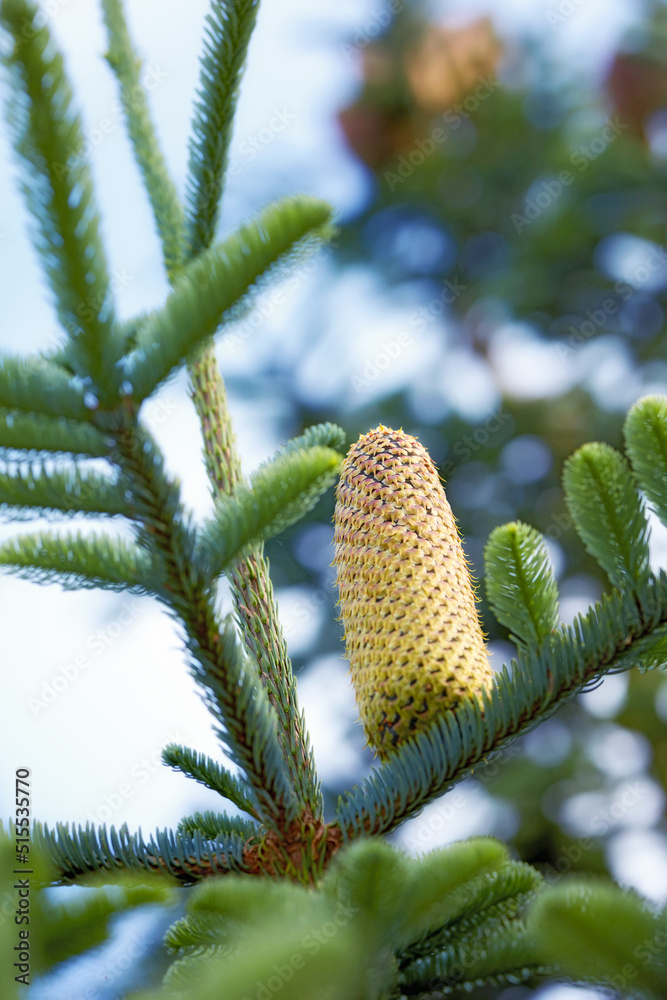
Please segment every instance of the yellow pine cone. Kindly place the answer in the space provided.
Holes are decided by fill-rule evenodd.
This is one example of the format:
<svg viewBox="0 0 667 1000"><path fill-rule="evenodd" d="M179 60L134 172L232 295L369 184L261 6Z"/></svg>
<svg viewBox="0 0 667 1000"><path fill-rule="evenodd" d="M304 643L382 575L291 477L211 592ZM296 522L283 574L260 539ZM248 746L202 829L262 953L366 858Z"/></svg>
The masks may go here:
<svg viewBox="0 0 667 1000"><path fill-rule="evenodd" d="M345 458L337 491L334 540L341 613L356 699L369 744L384 759L401 742L428 727L440 713L491 688L493 678L477 613L472 584L455 521L436 470L427 451L413 436L381 426L361 436Z"/></svg>

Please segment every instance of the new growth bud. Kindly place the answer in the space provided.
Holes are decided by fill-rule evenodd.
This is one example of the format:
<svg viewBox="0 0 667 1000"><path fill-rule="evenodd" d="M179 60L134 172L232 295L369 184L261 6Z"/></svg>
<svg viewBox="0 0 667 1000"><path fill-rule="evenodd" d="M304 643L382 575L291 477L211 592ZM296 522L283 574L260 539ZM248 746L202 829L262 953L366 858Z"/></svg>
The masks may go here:
<svg viewBox="0 0 667 1000"><path fill-rule="evenodd" d="M341 469L335 512L335 560L346 646L356 698L368 743L384 759L403 741L428 727L440 713L488 690L494 682L475 604L473 587L453 515L436 470L425 448L410 435L381 426L363 435L350 449Z"/></svg>

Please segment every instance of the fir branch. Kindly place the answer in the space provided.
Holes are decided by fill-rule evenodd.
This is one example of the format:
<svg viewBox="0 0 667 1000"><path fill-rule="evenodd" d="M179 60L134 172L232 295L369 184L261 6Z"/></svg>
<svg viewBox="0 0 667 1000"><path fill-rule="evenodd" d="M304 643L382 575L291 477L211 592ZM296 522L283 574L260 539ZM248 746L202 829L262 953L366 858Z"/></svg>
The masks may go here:
<svg viewBox="0 0 667 1000"><path fill-rule="evenodd" d="M345 449L346 441L345 432L337 425L330 422L326 422L309 427L299 436L290 440L281 447L271 461L274 461L280 457L317 447L327 448L340 452ZM270 462L262 464L259 469L265 468Z"/></svg>
<svg viewBox="0 0 667 1000"><path fill-rule="evenodd" d="M41 907L38 919L40 928L40 950L35 971L50 970L52 966L91 949L107 940L111 932L111 924L114 917L125 912L129 909L158 902L167 904L171 890L158 885L127 888L114 886L113 895L103 890L94 892L63 905Z"/></svg>
<svg viewBox="0 0 667 1000"><path fill-rule="evenodd" d="M165 764L203 784L232 802L245 812L259 820L258 805L252 788L245 782L231 773L209 757L189 748L170 743L162 752L162 759Z"/></svg>
<svg viewBox="0 0 667 1000"><path fill-rule="evenodd" d="M214 518L203 531L201 554L208 574L217 578L227 569L249 543L270 538L303 517L333 483L340 463L340 455L328 448L315 447L307 450L287 454L260 468L251 479L252 489L240 485L232 497L218 500Z"/></svg>
<svg viewBox="0 0 667 1000"><path fill-rule="evenodd" d="M229 411L225 385L220 373L214 347L210 343L196 355L189 367L192 399L201 425L204 442L204 459L214 501L233 493L243 480L232 421Z"/></svg>
<svg viewBox="0 0 667 1000"><path fill-rule="evenodd" d="M176 189L167 169L163 154L160 148L148 106L146 93L141 81L141 62L134 49L129 33L121 0L102 0L102 8L109 41L106 58L117 78L120 90L120 97L135 157L143 178L145 188L150 200L157 229L162 245L165 266L168 274L174 273L181 259L184 217Z"/></svg>
<svg viewBox="0 0 667 1000"><path fill-rule="evenodd" d="M256 838L260 831L260 827L253 820L249 820L242 817L232 816L222 813L215 813L208 810L203 813L198 812L182 818L179 822L177 832L184 832L188 834L194 834L197 830L207 839L221 839L225 836L232 834L244 838L246 842L252 838Z"/></svg>
<svg viewBox="0 0 667 1000"><path fill-rule="evenodd" d="M500 987L514 985L524 982L539 974L547 974L553 971L544 961L532 933L518 920L513 926L485 934L483 948L476 939L462 938L452 947L438 954L417 960L401 973L399 980L401 994L407 997L421 997L427 990L429 995L446 996L462 988L468 991L486 986Z"/></svg>
<svg viewBox="0 0 667 1000"><path fill-rule="evenodd" d="M259 805L259 818L266 824L274 827L292 823L298 811L298 804L278 736L278 722L275 711L259 679L255 664L249 663L236 639L234 627L230 622L219 639L220 651L214 659L200 649L198 655L199 670L197 675L200 685L207 691L206 704L218 723L216 733L233 761L243 770L252 786ZM219 663L224 663L224 674L220 668Z"/></svg>
<svg viewBox="0 0 667 1000"><path fill-rule="evenodd" d="M625 435L626 445L636 477L650 504L662 522L667 524L667 398L663 396L650 396L638 401L630 410L625 422Z"/></svg>
<svg viewBox="0 0 667 1000"><path fill-rule="evenodd" d="M60 883L75 882L85 885L85 878L101 871L117 872L122 871L141 872L174 880L180 884L191 884L213 875L221 875L244 870L243 856L244 840L233 836L219 840L207 840L198 832L191 836L184 834L177 835L170 831L158 831L146 842L140 833L130 834L125 824L119 829L93 826L88 823L85 828L58 824L53 832L48 826L37 823L33 826L32 838L35 849L43 853L58 872Z"/></svg>
<svg viewBox="0 0 667 1000"><path fill-rule="evenodd" d="M222 917L214 913L188 914L171 925L165 933L163 941L166 948L174 952L179 952L181 958L193 955L202 955L202 949L214 949L218 953L221 944L229 935L229 922Z"/></svg>
<svg viewBox="0 0 667 1000"><path fill-rule="evenodd" d="M161 566L162 588L160 596L182 620L193 614L193 606L201 601L206 602L209 588L203 579L195 558L195 535L182 504L178 484L169 479L165 472L163 455L148 432L138 424L118 428L115 433L116 443L114 458L121 470L123 485L129 495L138 529L138 543Z"/></svg>
<svg viewBox="0 0 667 1000"><path fill-rule="evenodd" d="M85 394L80 380L74 378L65 369L49 360L40 357L23 359L16 357L6 356L0 359L0 407L25 414L34 414L68 418L78 422L88 422L93 420L93 406L88 406L89 397Z"/></svg>
<svg viewBox="0 0 667 1000"><path fill-rule="evenodd" d="M158 595L183 624L193 674L203 690L206 703L219 723L217 731L232 760L243 770L257 797L263 822L274 827L294 817L295 797L282 755L277 734L278 720L260 685L257 671L241 656L231 625L222 626L216 613L213 581L202 571L194 551L194 534L186 523L178 488L166 477L162 457L147 433L140 428L129 428L118 434L119 460L131 489L137 516L143 526L140 542L153 553L161 566L163 581Z"/></svg>
<svg viewBox="0 0 667 1000"><path fill-rule="evenodd" d="M439 900L430 892L434 901L430 913L418 914L415 926L411 927L410 920L406 918L404 939L409 943L400 949L399 966L404 968L417 959L441 951L464 937L470 941L477 936L482 941L491 927L503 928L508 926L544 886L539 871L529 865L508 860L494 870L480 873L454 887L451 896L443 894ZM428 856L418 865L415 879L422 883L434 866L423 863L430 861ZM476 837L471 843L477 843Z"/></svg>
<svg viewBox="0 0 667 1000"><path fill-rule="evenodd" d="M238 942L231 954L216 947L202 951L201 955L173 963L165 977L164 986L168 993L191 1000L230 1000L255 995L258 983L270 982L287 957L304 954L303 941L315 929L322 927L333 915L309 907L307 922L297 914L290 922L261 921L256 928L256 940ZM307 959L294 975L294 981L282 989L282 996L289 1000L356 1000L370 995L361 986L367 977L361 940L353 940L350 927L344 926L315 953L312 949L307 953ZM164 993L150 992L142 995L135 1000L163 1000Z"/></svg>
<svg viewBox="0 0 667 1000"><path fill-rule="evenodd" d="M223 242L205 251L180 272L164 307L152 315L137 331L137 348L128 355L121 379L131 382L135 402L139 403L151 394L172 372L211 338L223 320L233 312L250 289L279 262L311 245L320 238L330 217L330 208L323 202L308 197L293 197L271 205L257 217Z"/></svg>
<svg viewBox="0 0 667 1000"><path fill-rule="evenodd" d="M109 276L104 250L99 237L100 222L94 200L90 170L83 154L84 138L78 117L72 109L73 98L60 53L56 49L38 6L26 0L1 0L0 21L13 38L14 47L3 60L10 69L14 95L8 106L8 118L17 151L25 169L24 191L38 231L35 244L42 257L45 273L54 294L59 319L68 336L67 356L80 378L91 377L100 396L107 398L108 371L119 358L119 345L113 318Z"/></svg>
<svg viewBox="0 0 667 1000"><path fill-rule="evenodd" d="M284 636L279 620L266 558L263 553L263 546L259 546L235 565L230 574L239 627L243 642L257 663L260 679L278 716L279 734L285 760L300 798L317 821L323 817L323 799L304 715L299 706L296 679L293 674Z"/></svg>
<svg viewBox="0 0 667 1000"><path fill-rule="evenodd" d="M552 889L542 894L529 914L529 921L545 958L553 963L559 972L580 981L593 982L613 989L619 981L632 983L632 993L660 1000L664 997L667 978L667 922L664 912L660 917L651 912L644 901L633 893L593 878L586 880L580 879Z"/></svg>
<svg viewBox="0 0 667 1000"><path fill-rule="evenodd" d="M513 522L494 529L485 548L485 569L487 596L496 618L510 630L512 640L519 645L539 644L559 623L558 590L549 562L548 554L541 535L534 529L520 522Z"/></svg>
<svg viewBox="0 0 667 1000"><path fill-rule="evenodd" d="M100 588L118 591L129 591L139 594L150 592L159 584L156 568L147 555L135 546L110 536L73 534L61 535L41 532L17 536L0 544L0 564L18 575L37 583L59 582L65 588Z"/></svg>
<svg viewBox="0 0 667 1000"><path fill-rule="evenodd" d="M66 470L46 471L43 462L34 462L30 465L21 464L14 473L0 472L0 503L3 507L28 509L36 515L43 510L56 510L68 514L121 515L130 516L131 512L124 492L114 478L88 470L79 469L74 466Z"/></svg>
<svg viewBox="0 0 667 1000"><path fill-rule="evenodd" d="M91 426L82 422L34 413L23 413L13 410L0 408L0 448L9 451L44 452L75 455L89 457L108 457L113 446L113 440Z"/></svg>
<svg viewBox="0 0 667 1000"><path fill-rule="evenodd" d="M195 105L190 146L188 189L188 256L195 256L210 246L215 233L241 76L260 0L213 0L205 25L205 38L201 61L199 88Z"/></svg>
<svg viewBox="0 0 667 1000"><path fill-rule="evenodd" d="M408 858L379 838L368 839L362 838L341 854L325 879L324 890L363 915L362 919L370 923L382 944L390 944L393 950L400 950L410 943L421 939L430 932L454 921L474 907L477 900L476 887L479 879L498 871L508 864L509 856L506 846L489 837L479 837L437 850L418 860Z"/></svg>
<svg viewBox="0 0 667 1000"><path fill-rule="evenodd" d="M568 505L578 531L587 549L603 567L613 586L634 589L647 578L649 571L648 525L641 500L627 464L621 455L609 446L598 443L588 443L578 450L565 463L563 481Z"/></svg>
<svg viewBox="0 0 667 1000"><path fill-rule="evenodd" d="M667 624L655 629L645 636L634 640L627 651L619 654L615 659L614 673L636 668L644 671L662 668L667 664Z"/></svg>
<svg viewBox="0 0 667 1000"><path fill-rule="evenodd" d="M478 914L493 903L512 894L515 887L514 874L508 880L505 874L512 870L506 846L491 838L476 837L468 841L453 844L442 849L431 852L412 865L409 894L401 915L402 924L399 935L400 946L406 946L421 942L473 913Z"/></svg>
<svg viewBox="0 0 667 1000"><path fill-rule="evenodd" d="M235 925L243 924L251 928L258 920L270 916L283 920L302 914L310 905L320 907L324 901L318 894L303 886L285 879L278 880L256 879L231 879L227 880L210 880L198 886L188 899L188 912L193 913L216 913Z"/></svg>
<svg viewBox="0 0 667 1000"><path fill-rule="evenodd" d="M208 249L214 236L231 132L231 121L237 97L238 82L258 4L255 0L214 2L210 23L210 32L203 55L199 103L195 110L188 191L189 236L187 257ZM300 797L315 817L322 818L323 802L304 718L298 707L296 685L274 599L267 563L260 544L231 571L232 589L243 641L256 658L262 682L279 717L279 734L285 759ZM205 345L190 367L193 400L202 426L206 464L215 499L233 493L242 479L224 386L211 345Z"/></svg>
<svg viewBox="0 0 667 1000"><path fill-rule="evenodd" d="M296 681L288 654L284 635L279 622L267 561L261 544L231 569L230 578L242 641L257 662L261 680L279 717L279 736L293 783L300 797L315 818L321 820L323 813L323 801L308 733L303 713L299 710ZM242 479L224 383L221 377L213 349L206 347L190 368L193 401L202 426L207 471L215 499L222 498L236 491ZM333 432L330 441L323 439L317 443L335 444Z"/></svg>
<svg viewBox="0 0 667 1000"><path fill-rule="evenodd" d="M651 636L657 628L667 623L667 579L662 573L660 578L639 586L634 593L613 591L572 624L551 635L539 645L520 652L518 659L498 673L490 695L484 694L482 707L473 701L446 712L426 731L410 740L378 769L338 800L337 819L345 841L365 835L388 834L468 774L490 754L497 751L550 716L565 701L608 672L636 666L636 658L631 656L634 642ZM656 665L655 655L649 654L646 666Z"/></svg>

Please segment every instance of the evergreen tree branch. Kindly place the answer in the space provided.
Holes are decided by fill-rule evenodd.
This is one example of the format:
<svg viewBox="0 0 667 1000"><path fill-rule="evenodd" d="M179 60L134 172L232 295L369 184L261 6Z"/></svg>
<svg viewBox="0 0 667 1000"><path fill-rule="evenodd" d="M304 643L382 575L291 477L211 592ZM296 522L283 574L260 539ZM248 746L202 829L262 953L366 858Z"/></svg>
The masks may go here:
<svg viewBox="0 0 667 1000"><path fill-rule="evenodd" d="M83 423L92 421L94 414L93 407L87 405L88 399L79 381L63 368L51 361L39 357L26 359L6 356L0 359L0 407L6 410L18 411L25 415L42 415L64 418Z"/></svg>
<svg viewBox="0 0 667 1000"><path fill-rule="evenodd" d="M657 1000L664 998L667 979L667 914L657 915L651 912L644 901L634 894L596 879L580 879L544 892L529 914L529 921L544 956L559 972L579 981L592 982L615 990L619 981L631 984L632 994Z"/></svg>
<svg viewBox="0 0 667 1000"><path fill-rule="evenodd" d="M382 943L389 943L393 950L401 951L414 942L420 942L432 931L438 931L488 904L490 894L480 891L480 882L485 888L488 879L505 869L510 861L506 846L489 837L478 837L437 850L416 861L407 857L380 839L361 839L338 857L336 862L325 878L324 889L346 905L350 905L371 925Z"/></svg>
<svg viewBox="0 0 667 1000"><path fill-rule="evenodd" d="M165 266L168 274L174 274L181 259L184 222L183 210L174 184L169 174L156 134L148 106L146 93L141 81L141 63L130 38L121 0L101 0L108 37L107 60L118 80L121 101L135 157L143 178L162 246Z"/></svg>
<svg viewBox="0 0 667 1000"><path fill-rule="evenodd" d="M254 657L259 669L260 677L279 719L279 735L285 758L301 801L317 822L323 818L323 801L305 716L299 706L297 687L279 618L267 561L261 544L238 562L229 574L239 627L244 644Z"/></svg>
<svg viewBox="0 0 667 1000"><path fill-rule="evenodd" d="M253 787L259 806L259 818L267 825L282 829L290 825L297 815L299 804L288 767L285 761L279 736L279 721L259 678L256 663L252 662L238 643L233 623L229 622L222 633L221 644L225 666L224 677L213 659L199 655L201 667L200 684L210 692L207 702L210 711L219 721L216 731L232 760L244 771Z"/></svg>
<svg viewBox="0 0 667 1000"><path fill-rule="evenodd" d="M214 0L210 17L210 32L202 57L199 103L196 108L191 144L188 190L188 258L208 249L213 241L218 216L240 75L259 0ZM323 817L323 802L303 713L299 711L295 680L278 614L263 545L258 545L233 568L230 577L243 642L256 658L261 680L280 719L280 735L284 756L300 797L318 821ZM202 427L207 471L215 501L234 492L243 479L223 382L212 345L207 344L189 366L193 401Z"/></svg>
<svg viewBox="0 0 667 1000"><path fill-rule="evenodd" d="M37 823L33 825L32 839L36 850L44 854L59 874L58 883L75 882L85 885L86 877L105 871L117 873L123 871L144 873L172 880L179 884L191 884L213 875L223 875L244 870L243 853L245 843L241 838L232 836L219 840L207 840L199 833L177 835L170 831L158 831L146 842L140 833L130 834L125 824L119 829L93 826L88 823L85 828L58 824L53 832L48 826Z"/></svg>
<svg viewBox="0 0 667 1000"><path fill-rule="evenodd" d="M648 578L649 569L648 524L640 497L625 459L607 444L590 443L583 446L569 458L565 464L563 479L567 502L578 531L587 549L600 563L614 586L633 589Z"/></svg>
<svg viewBox="0 0 667 1000"><path fill-rule="evenodd" d="M663 396L651 396L638 401L630 410L625 422L625 437L627 450L630 457L635 475L649 502L662 522L667 525L667 398Z"/></svg>
<svg viewBox="0 0 667 1000"><path fill-rule="evenodd" d="M259 0L213 0L206 19L204 47L201 57L200 78L191 131L187 203L188 223L188 257L196 256L211 245L215 234L242 71L245 63L249 41L255 25Z"/></svg>
<svg viewBox="0 0 667 1000"><path fill-rule="evenodd" d="M33 453L47 453L66 454L89 457L108 457L113 446L113 440L91 426L80 422L64 418L0 408L0 449L5 449L9 452L18 451Z"/></svg>
<svg viewBox="0 0 667 1000"><path fill-rule="evenodd" d="M252 820L209 811L202 813L196 813L182 818L179 823L177 832L183 832L193 835L197 830L207 839L216 840L230 834L244 838L246 842L252 838L257 838L261 828Z"/></svg>
<svg viewBox="0 0 667 1000"><path fill-rule="evenodd" d="M99 588L143 594L152 591L158 584L156 569L149 556L140 549L119 539L102 535L84 535L80 534L56 535L45 532L17 536L0 544L0 564L20 576L38 583L60 582L66 588Z"/></svg>
<svg viewBox="0 0 667 1000"><path fill-rule="evenodd" d="M502 931L508 927L543 888L542 878L534 867L507 859L505 864L491 871L472 873L468 880L460 879L460 885L454 885L452 893L435 898L435 893L431 890L432 906L425 914L417 914L417 925L412 929L409 920L405 920L407 946L401 948L399 956L399 968L406 968L414 961L457 945L462 938L472 939L477 936L481 943L493 928ZM436 867L428 854L417 867L416 880L422 883ZM428 930L418 937L417 933L425 926ZM476 844L477 838L467 843Z"/></svg>
<svg viewBox="0 0 667 1000"><path fill-rule="evenodd" d="M204 692L206 703L219 723L217 732L232 759L244 772L255 793L263 822L275 828L294 817L296 797L280 750L277 715L263 693L257 672L240 653L231 625L222 626L215 609L215 592L213 582L201 569L195 554L194 532L186 525L178 488L165 475L162 457L145 431L130 426L117 434L119 460L131 488L138 519L143 526L139 541L160 560L164 580L158 595L183 624L193 673Z"/></svg>
<svg viewBox="0 0 667 1000"><path fill-rule="evenodd" d="M53 966L102 944L110 936L113 917L134 908L153 903L168 903L172 890L158 885L122 888L115 886L113 895L103 890L97 891L63 905L41 906L36 917L39 922L41 945L33 959L37 958L34 968L35 972L49 972Z"/></svg>
<svg viewBox="0 0 667 1000"><path fill-rule="evenodd" d="M339 798L337 822L345 839L389 833L467 775L490 754L502 748L550 716L565 701L607 673L636 666L639 658L633 654L634 644L657 633L664 644L664 626L667 622L667 577L663 575L638 586L635 591L609 593L586 614L545 639L541 644L520 652L517 660L496 675L496 683L489 694L484 692L481 706L474 700L445 713L429 729L410 740L360 784ZM648 667L657 665L656 652L650 645L641 664Z"/></svg>
<svg viewBox="0 0 667 1000"><path fill-rule="evenodd" d="M213 949L217 952L220 948L220 944L229 934L228 922L222 917L214 913L198 914L189 914L178 920L167 929L162 943L171 951L180 952L180 959L191 955L200 956L203 949Z"/></svg>
<svg viewBox="0 0 667 1000"><path fill-rule="evenodd" d="M488 599L496 618L512 632L511 638L519 645L529 645L541 642L559 623L558 592L542 537L536 530L520 522L514 522L496 528L492 533L485 549L485 574Z"/></svg>
<svg viewBox="0 0 667 1000"><path fill-rule="evenodd" d="M275 265L320 239L330 216L330 209L325 203L312 198L294 197L270 205L252 222L244 226L222 243L204 251L180 272L163 308L148 317L137 331L137 345L127 358L121 380L131 382L135 402L139 403L151 394L181 364L212 337L223 320L239 308L240 301Z"/></svg>
<svg viewBox="0 0 667 1000"><path fill-rule="evenodd" d="M521 921L517 921L513 927L485 933L483 946L474 938L462 937L454 946L438 954L417 960L403 971L399 979L401 994L407 997L423 997L427 990L429 995L446 996L458 987L469 991L486 986L500 987L514 985L527 981L536 975L554 971L543 960L534 937Z"/></svg>
<svg viewBox="0 0 667 1000"><path fill-rule="evenodd" d="M234 493L243 480L232 420L229 410L225 383L220 373L214 347L209 343L197 355L189 367L193 402L202 428L206 469L214 501Z"/></svg>
<svg viewBox="0 0 667 1000"><path fill-rule="evenodd" d="M298 706L297 688L282 629L279 622L267 561L261 545L254 548L230 570L230 578L242 641L257 661L261 680L279 717L279 734L285 759L300 797L318 821L323 816L323 801L305 720ZM235 492L242 480L241 470L224 383L219 371L213 348L208 346L190 367L193 401L202 426L207 470L214 498L218 500Z"/></svg>
<svg viewBox="0 0 667 1000"><path fill-rule="evenodd" d="M13 49L3 58L11 73L14 95L8 106L8 117L16 148L25 169L24 193L38 230L36 245L55 299L59 319L68 336L67 357L80 378L91 377L97 392L107 398L108 372L121 355L114 322L108 268L99 234L100 222L95 204L90 170L83 155L84 139L79 119L72 109L73 98L60 53L56 49L38 7L28 0L1 0L0 21L13 38Z"/></svg>
<svg viewBox="0 0 667 1000"><path fill-rule="evenodd" d="M344 451L346 443L346 436L343 430L337 425L330 422L321 423L308 428L299 436L291 439L278 449L275 459L297 452L317 447L329 448L335 451ZM262 469L271 463L267 462L258 468Z"/></svg>
<svg viewBox="0 0 667 1000"><path fill-rule="evenodd" d="M101 475L93 471L77 469L74 465L66 471L56 470L47 473L42 462L34 462L28 466L20 465L14 474L0 472L0 503L2 507L29 509L33 513L38 513L42 510L55 510L70 514L121 515L130 516L131 512L124 492L116 481L107 475Z"/></svg>
<svg viewBox="0 0 667 1000"><path fill-rule="evenodd" d="M183 773L210 788L232 802L239 808L257 819L260 819L258 805L252 788L212 759L189 748L170 743L162 752L163 763Z"/></svg>
<svg viewBox="0 0 667 1000"><path fill-rule="evenodd" d="M308 450L286 454L258 470L251 480L252 488L239 486L232 497L218 501L214 518L205 529L202 539L201 555L208 574L216 578L226 570L248 544L258 539L265 540L279 533L302 517L334 482L341 459L338 453L328 448L315 447Z"/></svg>

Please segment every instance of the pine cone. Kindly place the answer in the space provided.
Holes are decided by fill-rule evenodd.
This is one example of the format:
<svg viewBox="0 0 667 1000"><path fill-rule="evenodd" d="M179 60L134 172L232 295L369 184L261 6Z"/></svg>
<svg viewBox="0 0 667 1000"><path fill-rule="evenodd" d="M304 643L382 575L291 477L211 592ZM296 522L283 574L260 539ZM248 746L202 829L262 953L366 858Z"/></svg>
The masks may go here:
<svg viewBox="0 0 667 1000"><path fill-rule="evenodd" d="M347 651L356 698L369 745L384 759L401 742L428 727L438 715L491 687L493 678L476 609L473 587L455 521L436 470L425 448L413 436L381 426L363 435L350 449L341 469L335 513L335 560Z"/></svg>

